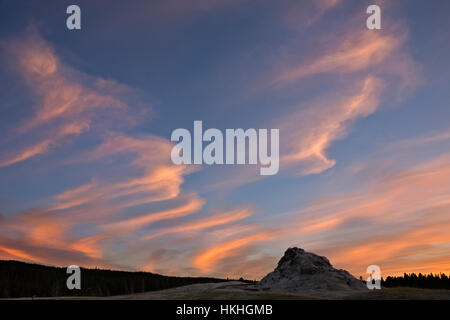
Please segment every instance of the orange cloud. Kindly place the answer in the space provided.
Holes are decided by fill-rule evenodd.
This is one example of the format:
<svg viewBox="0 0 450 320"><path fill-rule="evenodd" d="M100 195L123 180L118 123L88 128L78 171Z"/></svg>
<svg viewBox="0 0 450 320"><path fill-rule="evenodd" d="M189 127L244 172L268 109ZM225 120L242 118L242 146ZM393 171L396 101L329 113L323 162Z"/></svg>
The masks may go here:
<svg viewBox="0 0 450 320"><path fill-rule="evenodd" d="M390 35L382 35L376 32L369 32L365 31L358 34L351 34L348 39L340 40L343 42L336 47L330 48L329 52L326 52L317 58L307 63L303 63L298 66L290 67L288 70L276 75L272 83L275 84L280 84L323 73L349 73L366 69L384 62L394 51L399 49L402 40Z"/></svg>
<svg viewBox="0 0 450 320"><path fill-rule="evenodd" d="M89 257L96 259L100 259L103 257L103 253L102 249L98 244L98 243L106 238L106 235L102 234L98 234L100 235L97 235L86 237L70 243L70 248L76 251L81 252L85 254Z"/></svg>
<svg viewBox="0 0 450 320"><path fill-rule="evenodd" d="M450 270L450 263L445 264L439 257L444 257L450 242L450 236L447 231L450 226L450 220L446 217L441 216L438 223L427 223L426 218L424 223L418 224L406 231L393 234L369 237L357 243L353 243L334 248L334 263L341 265L346 265L356 274L364 272L364 267L373 263L379 265L386 274L401 274L404 272L428 272L438 273ZM450 209L450 205L442 208L446 214ZM434 219L431 215L429 218Z"/></svg>
<svg viewBox="0 0 450 320"><path fill-rule="evenodd" d="M58 146L62 142L64 138L71 136L78 136L83 132L89 130L89 123L85 122L81 122L79 123L71 123L62 126L54 132L52 136L34 144L21 150L11 152L4 157L4 159L0 160L0 167L8 166L25 160L32 157L42 154L46 153L52 148Z"/></svg>
<svg viewBox="0 0 450 320"><path fill-rule="evenodd" d="M327 158L326 151L333 141L344 138L346 135L352 122L359 118L364 117L374 112L378 106L379 102L378 96L383 83L378 78L367 77L363 83L360 91L349 96L338 99L332 99L319 101L318 105L314 105L308 108L290 114L286 116L279 121L279 127L285 138L284 155L281 159L281 163L285 165L301 164L301 173L306 174L319 173L335 165L335 160Z"/></svg>
<svg viewBox="0 0 450 320"><path fill-rule="evenodd" d="M319 198L316 202L294 214L281 236L305 245L309 249L327 256L337 265L347 269L356 275L364 274L366 267L371 264L378 264L386 274L395 274L407 272L437 272L450 269L450 265L444 263L450 241L448 232L450 203L448 196L450 192L450 155L444 155L399 171L390 172L374 177L365 177L369 182L357 190L330 197ZM444 256L443 260L437 259Z"/></svg>
<svg viewBox="0 0 450 320"><path fill-rule="evenodd" d="M20 135L28 134L32 136L33 144L21 149L9 151L4 159L0 159L0 166L8 166L48 152L52 149L68 141L66 138L70 136L75 137L90 130L92 119L102 113L103 124L109 121L116 122L118 118L121 123L132 122L134 118L125 113L128 108L127 101L129 95L134 94L132 89L109 80L94 78L74 70L61 61L52 47L40 36L36 30L31 28L25 36L5 42L3 49L9 53L11 67L22 76L31 91L36 102L33 116L17 126L15 132ZM102 112L108 109L108 113Z"/></svg>
<svg viewBox="0 0 450 320"><path fill-rule="evenodd" d="M67 190L56 195L51 200L50 207L54 210L78 210L83 208L90 211L89 206L96 206L96 212L99 206L103 207L107 206L111 218L113 212L117 213L126 208L163 201L173 200L181 196L181 186L184 181L183 176L193 171L185 166L176 166L171 163L168 155L172 147L171 143L165 139L149 135L138 138L134 138L120 134L111 132L104 136L103 142L95 149L81 156L77 161L95 161L106 158L112 159L116 157L133 155L130 161L125 164L125 169L130 171L129 166L138 169L137 177L131 176L116 181L110 177L104 179L98 178L92 179L89 183ZM193 195L192 208L200 208L204 201ZM137 221L136 217L133 221Z"/></svg>
<svg viewBox="0 0 450 320"><path fill-rule="evenodd" d="M22 242L14 246L7 237L4 247L13 250L19 250L24 254L29 254L33 261L59 264L70 256L70 263L81 264L88 266L102 266L113 265L111 261L123 259L109 252L111 246L127 237L135 237L134 233L158 221L180 218L199 211L206 202L194 193L182 194L181 186L184 181L184 176L193 170L184 166L173 166L169 156L172 145L168 140L154 136L148 135L136 138L113 132L103 134L103 142L96 148L75 158L74 162L97 161L107 158L111 161L117 159L129 174L118 179L111 176L103 178L100 176L83 185L72 188L57 194L48 200L49 209L16 215L2 222L1 229ZM145 211L126 219L124 209L141 205L140 211ZM89 235L79 238L74 231L82 228L89 231ZM143 204L158 203L155 208L161 208L161 202L165 209L142 208ZM36 248L43 251L36 256ZM133 246L134 242L125 245ZM128 161L122 162L123 157Z"/></svg>
<svg viewBox="0 0 450 320"><path fill-rule="evenodd" d="M110 239L114 243L138 230L146 227L150 224L159 221L179 218L200 210L204 203L203 199L195 197L187 202L172 209L162 210L115 222L106 223L102 225L92 224L79 218L77 212L66 211L62 214L52 211L31 211L2 220L0 227L2 234L7 235L13 238L0 237L0 246L6 254L11 255L16 259L24 259L28 261L50 263L58 265L65 264L77 264L87 266L113 266L111 262L115 258L110 255L107 262L105 256L111 244ZM80 227L87 228L93 228L90 236L78 237L70 231Z"/></svg>
<svg viewBox="0 0 450 320"><path fill-rule="evenodd" d="M341 140L347 136L353 123L357 120L368 116L376 111L383 101L382 97L390 94L399 95L407 88L413 87L419 83L418 68L404 48L406 34L396 27L389 32L372 32L368 30L355 32L353 27L345 26L337 37L331 40L327 38L326 49L319 49L312 58L298 62L300 54L291 53L289 58L283 60L282 66L278 65L267 81L276 91L288 86L300 85L306 78L326 73L339 75L337 87L333 89L337 94L328 94L310 104L300 103L289 111L271 126L279 128L283 135L281 167L296 167L302 175L320 173L334 166L337 161L327 156L327 151L334 141ZM354 27L354 20L349 25Z"/></svg>
<svg viewBox="0 0 450 320"><path fill-rule="evenodd" d="M26 244L26 248L20 250L12 248L9 249L21 252L24 255L28 255L27 260L38 262L42 258L37 258L33 253L32 247L52 248L56 249L63 248L68 250L72 249L79 252L84 253L91 257L100 258L99 252L94 248L95 242L101 240L99 236L89 237L74 241L67 236L67 232L76 224L72 217L58 216L50 211L41 211L37 210L24 213L14 217L3 223L3 228L8 232L14 231L21 236L21 240Z"/></svg>
<svg viewBox="0 0 450 320"><path fill-rule="evenodd" d="M178 226L170 228L164 229L160 231L143 237L142 240L146 240L158 237L166 234L173 233L181 233L185 232L201 230L214 227L220 226L232 222L246 218L252 215L253 211L248 208L240 208L201 219L199 219L193 222Z"/></svg>
<svg viewBox="0 0 450 320"><path fill-rule="evenodd" d="M106 95L83 83L82 79L92 81L88 76L79 74L61 62L53 48L43 39L38 35L37 31L33 30L28 32L27 36L17 40L10 41L8 45L8 51L14 56L17 69L30 87L39 98L39 100L34 117L26 122L19 130L23 132L53 120L57 118L62 119L75 116L97 108L126 108L125 104L115 97L111 95ZM85 117L89 115L84 114ZM95 79L94 82L99 80Z"/></svg>
<svg viewBox="0 0 450 320"><path fill-rule="evenodd" d="M175 208L153 213L144 214L134 218L127 219L122 221L107 224L102 228L110 232L113 232L121 234L125 233L126 234L147 226L152 223L162 220L171 219L182 217L193 213L201 209L204 204L204 200L200 198L193 198L187 203L181 206Z"/></svg>
<svg viewBox="0 0 450 320"><path fill-rule="evenodd" d="M21 250L0 246L0 251L2 251L8 255L6 257L2 257L0 256L3 259L21 259L31 261L39 261L39 259Z"/></svg>
<svg viewBox="0 0 450 320"><path fill-rule="evenodd" d="M218 244L212 247L197 255L194 259L194 265L198 268L204 272L209 272L213 266L221 260L225 259L232 254L237 250L255 243L263 241L267 241L273 238L274 234L273 232L265 231L260 232L244 236L228 241Z"/></svg>

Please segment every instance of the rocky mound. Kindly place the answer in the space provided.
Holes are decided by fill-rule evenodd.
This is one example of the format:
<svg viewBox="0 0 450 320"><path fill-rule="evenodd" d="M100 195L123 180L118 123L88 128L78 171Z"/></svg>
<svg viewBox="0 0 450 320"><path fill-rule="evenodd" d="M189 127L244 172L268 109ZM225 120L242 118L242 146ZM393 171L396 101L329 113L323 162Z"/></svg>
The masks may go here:
<svg viewBox="0 0 450 320"><path fill-rule="evenodd" d="M366 285L354 277L348 271L333 268L329 261L326 257L321 256L311 253L299 248L288 248L279 262L275 270L267 275L256 285L259 289L266 290L278 291L322 297L338 297L361 291L367 291Z"/></svg>

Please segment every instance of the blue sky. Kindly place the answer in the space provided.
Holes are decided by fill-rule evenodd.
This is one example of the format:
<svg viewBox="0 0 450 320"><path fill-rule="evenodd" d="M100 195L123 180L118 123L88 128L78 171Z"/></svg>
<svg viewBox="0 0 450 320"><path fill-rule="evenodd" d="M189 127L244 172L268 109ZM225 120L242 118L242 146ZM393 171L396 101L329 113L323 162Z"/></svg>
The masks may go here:
<svg viewBox="0 0 450 320"><path fill-rule="evenodd" d="M367 265L378 264L385 273L450 271L449 212L450 171L449 136L449 8L447 1L422 2L418 1L347 1L343 0L289 1L212 0L172 1L78 1L82 14L82 30L70 31L65 27L66 7L73 2L59 1L32 2L0 0L1 109L0 198L0 257L58 265L80 265L160 272L167 274L259 277L270 271L287 246L298 246L328 256L333 263L357 275L364 274ZM261 177L256 166L174 166L170 161L170 133L178 127L192 130L193 120L202 120L205 128L280 128L280 171L276 176ZM366 30L366 7L375 2L382 8L382 30Z"/></svg>

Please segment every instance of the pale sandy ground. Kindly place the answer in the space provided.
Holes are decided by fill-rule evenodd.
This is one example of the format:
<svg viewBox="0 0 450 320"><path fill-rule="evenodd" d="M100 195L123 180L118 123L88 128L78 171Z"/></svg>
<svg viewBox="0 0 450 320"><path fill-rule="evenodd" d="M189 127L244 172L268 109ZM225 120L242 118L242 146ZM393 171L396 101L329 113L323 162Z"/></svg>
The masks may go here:
<svg viewBox="0 0 450 320"><path fill-rule="evenodd" d="M270 292L266 291L257 291L249 289L249 285L245 283L237 281L230 281L226 282L216 283L194 284L170 289L127 295L104 297L84 296L86 297L36 297L35 300L119 300L207 300L249 300L272 299L284 299L288 300L295 299L311 299L311 297L304 297L297 295ZM31 298L20 298L20 300L25 299Z"/></svg>
<svg viewBox="0 0 450 320"><path fill-rule="evenodd" d="M228 282L216 283L197 284L180 287L158 291L129 295L110 297L106 299L121 299L148 300L178 300L186 299L190 300L207 299L233 300L234 299L271 299L271 295L282 296L277 299L283 298L290 299L298 299L302 297L286 294L276 294L268 292L249 290L249 285L245 283L237 281L232 281Z"/></svg>
<svg viewBox="0 0 450 320"><path fill-rule="evenodd" d="M335 298L344 299L370 299L382 300L401 299L441 299L450 300L450 290L439 290L408 288L393 288L370 291L344 296L334 292L330 292L328 297L324 296L322 291L320 295L308 294L293 294L285 292L263 291L252 290L252 286L238 281L232 281L228 282L216 283L197 284L157 291L136 294L105 297L63 297L33 298L37 300L77 300L81 299L86 300L262 300L294 300ZM23 299L31 299L29 298L20 298Z"/></svg>

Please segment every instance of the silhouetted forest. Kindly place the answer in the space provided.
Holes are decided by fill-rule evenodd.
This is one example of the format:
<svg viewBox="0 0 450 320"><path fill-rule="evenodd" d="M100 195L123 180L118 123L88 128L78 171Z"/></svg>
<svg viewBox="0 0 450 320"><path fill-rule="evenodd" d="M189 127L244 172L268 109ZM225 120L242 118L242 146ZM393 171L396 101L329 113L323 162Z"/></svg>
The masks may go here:
<svg viewBox="0 0 450 320"><path fill-rule="evenodd" d="M404 272L404 276L394 277L389 276L381 282L382 286L387 287L413 287L417 288L440 289L450 289L450 278L443 273L434 275L430 273L431 274L425 275L420 273L416 275L415 273L408 274Z"/></svg>
<svg viewBox="0 0 450 320"><path fill-rule="evenodd" d="M0 261L0 298L33 297L78 296L105 296L137 293L165 289L180 286L198 283L215 282L226 281L222 279L194 277L178 277L166 276L145 272L132 272L116 271L97 269L89 269L81 268L81 290L71 290L67 289L66 284L67 278L71 275L66 273L66 268L53 267L26 263L15 261Z"/></svg>

